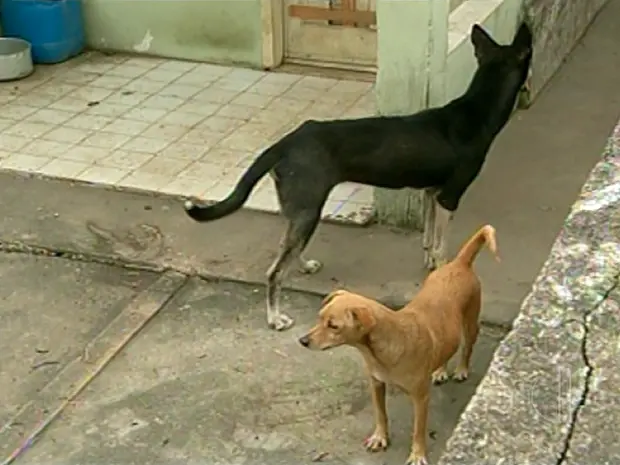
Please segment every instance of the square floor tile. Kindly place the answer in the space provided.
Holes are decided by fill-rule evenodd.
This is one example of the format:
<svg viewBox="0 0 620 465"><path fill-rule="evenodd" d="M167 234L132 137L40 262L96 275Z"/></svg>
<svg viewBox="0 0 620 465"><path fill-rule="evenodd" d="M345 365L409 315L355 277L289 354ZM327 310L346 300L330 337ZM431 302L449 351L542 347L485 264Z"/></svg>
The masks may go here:
<svg viewBox="0 0 620 465"><path fill-rule="evenodd" d="M157 69L166 70L184 73L196 68L199 64L195 62L186 61L182 60L166 60L157 66Z"/></svg>
<svg viewBox="0 0 620 465"><path fill-rule="evenodd" d="M239 93L244 91L250 87L253 83L252 81L248 81L237 79L231 79L229 74L213 82L211 88L216 88L235 92Z"/></svg>
<svg viewBox="0 0 620 465"><path fill-rule="evenodd" d="M138 171L141 173L147 173L173 177L177 175L189 166L191 162L189 161L176 158L167 158L156 156L141 166Z"/></svg>
<svg viewBox="0 0 620 465"><path fill-rule="evenodd" d="M164 175L148 173L140 171L136 171L124 178L119 182L117 184L124 187L153 191L159 191L171 183L172 177Z"/></svg>
<svg viewBox="0 0 620 465"><path fill-rule="evenodd" d="M32 122L21 121L6 129L3 133L12 135L19 136L31 139L34 139L50 131L56 127L53 125L44 123Z"/></svg>
<svg viewBox="0 0 620 465"><path fill-rule="evenodd" d="M229 167L238 166L246 159L251 157L255 158L251 152L228 149L221 147L216 147L206 152L201 159L201 161L216 165L223 167Z"/></svg>
<svg viewBox="0 0 620 465"><path fill-rule="evenodd" d="M94 115L107 116L115 118L125 114L133 108L131 106L119 104L111 103L105 101L97 105L88 108L84 113L90 115Z"/></svg>
<svg viewBox="0 0 620 465"><path fill-rule="evenodd" d="M125 63L118 66L113 67L105 72L105 74L111 76L115 76L129 78L135 78L144 75L148 70L143 67L133 65L131 64Z"/></svg>
<svg viewBox="0 0 620 465"><path fill-rule="evenodd" d="M142 152L132 152L124 150L116 150L108 156L97 161L98 165L115 168L128 171L133 171L143 165L154 157L154 155Z"/></svg>
<svg viewBox="0 0 620 465"><path fill-rule="evenodd" d="M255 93L249 92L243 92L234 98L229 104L235 105L239 105L247 107L258 108L264 108L273 100L273 96L267 95L263 95Z"/></svg>
<svg viewBox="0 0 620 465"><path fill-rule="evenodd" d="M78 174L77 179L93 183L114 184L121 180L129 174L127 171L115 168L99 166L93 166Z"/></svg>
<svg viewBox="0 0 620 465"><path fill-rule="evenodd" d="M69 93L66 97L68 98L72 97L78 99L83 100L90 103L98 103L110 96L114 92L113 90L96 87L84 86Z"/></svg>
<svg viewBox="0 0 620 465"><path fill-rule="evenodd" d="M188 99L192 97L202 90L203 90L203 87L199 86L184 84L180 84L176 82L167 85L162 89L158 93L158 95L175 97L179 98Z"/></svg>
<svg viewBox="0 0 620 465"><path fill-rule="evenodd" d="M119 90L114 92L106 98L105 102L112 104L118 104L133 107L137 105L141 105L145 100L149 98L149 94L145 93L131 91L125 90Z"/></svg>
<svg viewBox="0 0 620 465"><path fill-rule="evenodd" d="M130 56L126 62L127 65L137 66L140 67L145 68L145 70L151 69L159 65L166 60L162 58L153 57L149 56Z"/></svg>
<svg viewBox="0 0 620 465"><path fill-rule="evenodd" d="M139 121L123 118L118 119L114 120L104 128L105 132L110 132L118 134L122 134L130 136L135 136L140 134L152 125L148 122Z"/></svg>
<svg viewBox="0 0 620 465"><path fill-rule="evenodd" d="M209 132L220 133L224 135L229 133L238 128L243 124L242 120L226 117L217 114L207 118L196 127L197 130L205 129Z"/></svg>
<svg viewBox="0 0 620 465"><path fill-rule="evenodd" d="M167 112L166 110L151 108L135 108L124 115L124 118L147 122L151 122L152 123L162 118Z"/></svg>
<svg viewBox="0 0 620 465"><path fill-rule="evenodd" d="M116 90L122 87L130 82L131 78L109 75L103 75L94 80L90 84L91 86L104 88L107 89Z"/></svg>
<svg viewBox="0 0 620 465"><path fill-rule="evenodd" d="M227 197L231 193L234 188L235 184L231 184L220 181L206 188L200 196L200 198L207 200L214 201L219 201Z"/></svg>
<svg viewBox="0 0 620 465"><path fill-rule="evenodd" d="M214 184L220 181L224 174L222 168L219 166L214 164L201 161L197 161L190 164L186 169L179 173L178 177L196 179L204 183L205 189L209 186Z"/></svg>
<svg viewBox="0 0 620 465"><path fill-rule="evenodd" d="M167 147L158 154L159 157L170 158L192 161L200 160L207 151L208 147L204 145L181 142L176 142Z"/></svg>
<svg viewBox="0 0 620 465"><path fill-rule="evenodd" d="M58 156L58 158L92 164L97 161L105 158L110 155L110 150L98 147L82 146L74 146L65 153Z"/></svg>
<svg viewBox="0 0 620 465"><path fill-rule="evenodd" d="M359 188L358 184L348 183L341 183L333 188L328 198L332 200L341 201L348 200Z"/></svg>
<svg viewBox="0 0 620 465"><path fill-rule="evenodd" d="M71 119L75 117L75 113L71 112L66 112L61 110L47 109L41 109L28 116L25 120L26 121L34 123L44 123L54 125L58 125L62 124Z"/></svg>
<svg viewBox="0 0 620 465"><path fill-rule="evenodd" d="M157 67L148 71L143 77L146 80L154 81L159 82L169 83L175 80L185 73L184 71L178 70L162 69L161 67Z"/></svg>
<svg viewBox="0 0 620 465"><path fill-rule="evenodd" d="M184 136L179 139L179 142L191 144L200 145L208 149L216 145L221 138L224 137L224 134L211 131L205 128L197 127L189 130Z"/></svg>
<svg viewBox="0 0 620 465"><path fill-rule="evenodd" d="M48 85L37 88L37 92L48 95L56 97L64 97L80 88L80 86L71 84L57 82L53 85Z"/></svg>
<svg viewBox="0 0 620 465"><path fill-rule="evenodd" d="M0 133L0 150L11 152L17 152L29 143L31 142L31 139L2 133Z"/></svg>
<svg viewBox="0 0 620 465"><path fill-rule="evenodd" d="M233 68L226 76L229 80L244 81L253 83L267 76L268 73L264 71L260 71L252 69L242 68Z"/></svg>
<svg viewBox="0 0 620 465"><path fill-rule="evenodd" d="M211 103L215 103L224 104L228 103L239 94L239 91L228 90L215 87L210 87L200 92L193 97L193 100L202 101Z"/></svg>
<svg viewBox="0 0 620 465"><path fill-rule="evenodd" d="M314 101L320 98L325 92L325 90L313 88L301 87L296 87L295 85L280 95L285 98L296 100L300 100L308 102Z"/></svg>
<svg viewBox="0 0 620 465"><path fill-rule="evenodd" d="M0 161L0 168L18 170L18 171L35 172L50 161L50 157L39 157L31 155L21 154L13 154Z"/></svg>
<svg viewBox="0 0 620 465"><path fill-rule="evenodd" d="M78 114L78 115L67 121L63 123L63 127L64 126L72 128L82 129L86 130L93 131L99 130L111 123L113 120L113 118L108 116L96 115Z"/></svg>
<svg viewBox="0 0 620 465"><path fill-rule="evenodd" d="M229 104L225 104L217 111L215 115L240 120L247 121L251 119L253 115L254 115L261 110L258 108L245 106L243 105Z"/></svg>
<svg viewBox="0 0 620 465"><path fill-rule="evenodd" d="M75 69L85 73L102 74L109 72L116 65L109 63L86 62L77 66Z"/></svg>
<svg viewBox="0 0 620 465"><path fill-rule="evenodd" d="M205 117L213 115L222 105L220 104L204 102L191 99L186 103L180 107L176 111L188 113L194 113L199 114Z"/></svg>
<svg viewBox="0 0 620 465"><path fill-rule="evenodd" d="M85 110L89 108L88 106L88 102L74 97L67 96L55 101L49 105L49 108L70 112L76 114Z"/></svg>
<svg viewBox="0 0 620 465"><path fill-rule="evenodd" d="M154 154L162 150L172 142L170 141L159 139L155 139L144 137L138 136L131 139L127 142L121 147L124 150L142 152Z"/></svg>
<svg viewBox="0 0 620 465"><path fill-rule="evenodd" d="M0 132L4 131L4 130L13 125L16 124L16 121L0 117Z"/></svg>
<svg viewBox="0 0 620 465"><path fill-rule="evenodd" d="M45 94L38 93L36 90L27 94L19 96L19 97L12 99L12 104L19 105L23 105L35 108L42 108L47 106L53 103L59 99L59 97L52 96Z"/></svg>
<svg viewBox="0 0 620 465"><path fill-rule="evenodd" d="M272 191L268 190L256 190L258 191L253 191L245 205L247 208L260 211L271 212L279 212L280 210L278 199L276 193Z"/></svg>
<svg viewBox="0 0 620 465"><path fill-rule="evenodd" d="M193 196L200 196L204 191L212 186L217 181L208 181L194 177L187 177L177 176L167 185L160 189L160 192L174 195Z"/></svg>
<svg viewBox="0 0 620 465"><path fill-rule="evenodd" d="M102 131L94 133L83 141L81 145L91 146L108 149L111 151L116 149L120 147L126 143L131 139L131 136Z"/></svg>
<svg viewBox="0 0 620 465"><path fill-rule="evenodd" d="M48 132L42 136L42 138L59 142L71 143L73 144L78 143L83 140L91 134L89 130L65 127L60 127Z"/></svg>
<svg viewBox="0 0 620 465"><path fill-rule="evenodd" d="M161 109L170 111L175 109L185 103L185 99L177 97L165 96L157 95L153 95L141 103L142 106L153 108Z"/></svg>
<svg viewBox="0 0 620 465"><path fill-rule="evenodd" d="M2 117L5 118L17 121L24 119L39 110L38 108L10 103L5 105L2 109Z"/></svg>
<svg viewBox="0 0 620 465"><path fill-rule="evenodd" d="M171 142L175 141L180 138L187 133L190 129L186 127L178 125L168 124L164 124L160 121L152 125L140 135L143 137L165 140L166 141Z"/></svg>
<svg viewBox="0 0 620 465"><path fill-rule="evenodd" d="M22 153L38 156L56 157L68 152L73 145L69 143L59 142L42 139L38 139L29 143L20 150Z"/></svg>
<svg viewBox="0 0 620 465"><path fill-rule="evenodd" d="M183 126L189 128L195 126L206 118L206 116L196 113L191 113L175 110L168 113L158 121L162 123Z"/></svg>
<svg viewBox="0 0 620 465"><path fill-rule="evenodd" d="M91 166L90 164L81 162L59 159L54 159L37 170L37 171L46 175L65 178L74 178Z"/></svg>
<svg viewBox="0 0 620 465"><path fill-rule="evenodd" d="M123 92L132 92L149 95L158 94L162 89L169 84L165 82L160 82L148 80L141 78L137 78L123 86L120 90Z"/></svg>

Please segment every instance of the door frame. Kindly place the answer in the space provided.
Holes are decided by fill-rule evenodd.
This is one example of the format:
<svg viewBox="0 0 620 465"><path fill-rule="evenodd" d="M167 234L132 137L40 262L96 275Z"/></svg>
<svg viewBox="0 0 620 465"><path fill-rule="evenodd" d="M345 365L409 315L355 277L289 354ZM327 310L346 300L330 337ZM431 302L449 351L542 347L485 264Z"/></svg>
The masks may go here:
<svg viewBox="0 0 620 465"><path fill-rule="evenodd" d="M272 70L282 64L284 60L285 50L285 22L284 0L258 0L261 5L262 46L262 68L266 70Z"/></svg>

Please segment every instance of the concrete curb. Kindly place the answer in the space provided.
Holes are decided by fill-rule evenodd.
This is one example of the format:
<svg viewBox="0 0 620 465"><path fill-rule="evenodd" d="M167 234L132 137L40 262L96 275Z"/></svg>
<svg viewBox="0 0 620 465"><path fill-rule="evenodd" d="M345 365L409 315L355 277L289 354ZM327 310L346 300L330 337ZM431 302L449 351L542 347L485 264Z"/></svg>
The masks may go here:
<svg viewBox="0 0 620 465"><path fill-rule="evenodd" d="M551 253L525 301L511 331L500 345L488 370L450 439L439 463L443 465L490 464L558 464L582 462L610 463L619 461L620 448L615 434L620 417L619 375L620 349L617 342L620 331L620 293L617 288L620 270L620 122L610 137L602 159L593 169L552 248Z"/></svg>
<svg viewBox="0 0 620 465"><path fill-rule="evenodd" d="M4 447L11 446L8 450L14 451L0 462L3 465L8 465L35 442L38 436L90 383L105 367L130 341L170 300L188 279L185 275L174 272L166 272L145 290L141 292L121 311L117 317L90 342L81 355L68 364L56 377L41 390L36 400L25 404L13 418L9 425L0 432L0 442Z"/></svg>

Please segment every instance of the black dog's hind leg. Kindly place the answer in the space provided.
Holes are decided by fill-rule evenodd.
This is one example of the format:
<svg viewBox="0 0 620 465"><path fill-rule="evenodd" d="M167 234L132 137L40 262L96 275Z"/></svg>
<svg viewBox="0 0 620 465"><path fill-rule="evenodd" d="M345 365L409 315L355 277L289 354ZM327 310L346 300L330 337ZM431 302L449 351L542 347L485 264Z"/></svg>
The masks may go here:
<svg viewBox="0 0 620 465"><path fill-rule="evenodd" d="M423 192L423 240L424 262L424 266L428 269L432 269L434 266L432 255L434 232L435 216L435 193L433 189L425 189Z"/></svg>
<svg viewBox="0 0 620 465"><path fill-rule="evenodd" d="M447 239L446 239L451 218L454 213L446 209L434 200L435 206L435 212L433 236L433 242L431 254L432 269L438 268L448 262L447 255Z"/></svg>
<svg viewBox="0 0 620 465"><path fill-rule="evenodd" d="M320 221L320 213L305 211L296 213L294 218L290 220L286 231L282 239L278 256L267 272L267 321L270 328L279 331L286 330L294 324L294 320L289 316L281 312L279 308L280 293L283 280L292 263L301 259L301 255Z"/></svg>

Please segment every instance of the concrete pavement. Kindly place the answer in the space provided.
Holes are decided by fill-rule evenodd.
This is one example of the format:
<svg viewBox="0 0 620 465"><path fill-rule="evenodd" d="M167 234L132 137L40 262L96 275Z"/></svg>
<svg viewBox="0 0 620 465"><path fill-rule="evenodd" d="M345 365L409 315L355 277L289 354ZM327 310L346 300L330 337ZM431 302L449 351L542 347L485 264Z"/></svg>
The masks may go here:
<svg viewBox="0 0 620 465"><path fill-rule="evenodd" d="M386 454L368 455L360 442L373 428L370 398L358 355L348 348L327 353L311 353L297 344L295 337L313 322L320 298L293 292L285 294L285 309L299 318L296 332L278 334L265 328L262 288L234 283L210 283L194 277L178 290L144 329L68 407L18 463L156 463L207 460L211 463L308 463L320 456L323 463L381 464L387 460L399 462L406 457L410 439L411 411L407 397L392 391L389 399L393 437L392 449ZM59 258L39 258L11 255L11 263L19 261L29 278L21 283L34 283L33 276L41 267L57 271L48 281L51 290L59 288L68 276L61 270L80 268L83 279L73 290L89 289L87 299L97 294L108 308L108 318L123 311L113 292L105 299L110 280L117 279L126 299L150 283L143 293L153 293L154 273L134 272L108 266L82 264ZM503 332L486 328L476 350L473 377L464 384L450 384L434 389L430 430L431 457L435 460L485 370L493 350ZM66 360L55 354L67 352L52 341L38 340L37 344L22 345L18 351L25 351L33 358L57 359L60 363L47 370L50 375L60 372ZM32 311L41 311L39 302L47 296L36 287L21 284L19 295L31 295ZM90 317L81 318L90 329L91 337L104 326L95 316L105 312L88 303ZM72 357L85 347L77 331L65 330L61 337L75 348ZM71 320L86 302L78 299L61 301L65 315ZM21 401L32 400L40 413L47 406L34 393L22 393ZM49 321L32 318L30 332L45 332ZM64 384L65 392L55 389L56 398L63 398L82 375L78 370L73 380ZM44 414L29 424L20 417L15 420L21 433L35 426ZM3 457L16 444L0 434ZM8 338L1 352L18 356ZM8 372L27 381L26 373L11 368ZM46 355L36 355L38 346L50 350ZM104 283L89 278L93 276L104 277ZM91 363L96 363L97 355L90 352ZM20 363L22 371L33 365Z"/></svg>

